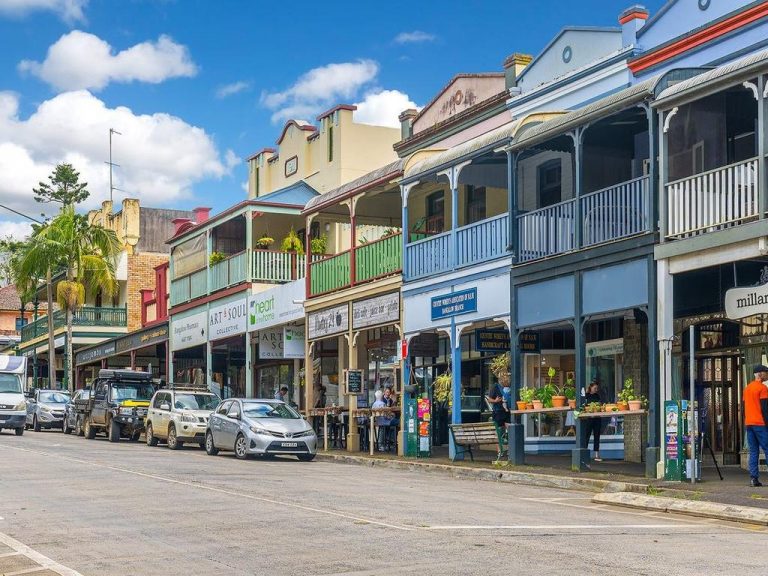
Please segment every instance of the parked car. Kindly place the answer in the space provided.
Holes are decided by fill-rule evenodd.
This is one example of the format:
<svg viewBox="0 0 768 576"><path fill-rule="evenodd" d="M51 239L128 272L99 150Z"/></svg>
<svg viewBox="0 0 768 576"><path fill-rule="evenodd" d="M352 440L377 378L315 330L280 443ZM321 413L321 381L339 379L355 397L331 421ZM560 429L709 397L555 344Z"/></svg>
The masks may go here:
<svg viewBox="0 0 768 576"><path fill-rule="evenodd" d="M205 441L206 452L210 455L215 455L221 450L234 451L237 458L244 459L252 455L296 455L301 461L311 461L316 455L317 438L315 432L308 422L292 407L279 400L230 399L222 402L211 415L206 432Z"/></svg>
<svg viewBox="0 0 768 576"><path fill-rule="evenodd" d="M23 392L22 383L23 376L26 372L26 358L22 356L16 356L0 355L0 432L3 428L14 429L17 436L23 435L26 424L26 415L27 403Z"/></svg>
<svg viewBox="0 0 768 576"><path fill-rule="evenodd" d="M218 396L206 390L195 388L172 387L157 391L151 400L145 424L145 437L147 446L156 446L159 440L166 440L168 448L175 450L183 446L187 442L194 442L199 444L201 448L205 447L205 434L210 414L219 404L221 400Z"/></svg>
<svg viewBox="0 0 768 576"><path fill-rule="evenodd" d="M65 410L62 428L65 434L69 434L74 431L77 436L83 436L83 427L82 414L78 413L77 406L78 402L85 403L90 398L91 388L85 388L77 390L69 403L65 406Z"/></svg>
<svg viewBox="0 0 768 576"><path fill-rule="evenodd" d="M29 393L29 398L27 402L27 412L26 423L28 428L30 427L37 432L44 428L62 428L66 404L70 402L70 393L59 390L45 389L35 389Z"/></svg>

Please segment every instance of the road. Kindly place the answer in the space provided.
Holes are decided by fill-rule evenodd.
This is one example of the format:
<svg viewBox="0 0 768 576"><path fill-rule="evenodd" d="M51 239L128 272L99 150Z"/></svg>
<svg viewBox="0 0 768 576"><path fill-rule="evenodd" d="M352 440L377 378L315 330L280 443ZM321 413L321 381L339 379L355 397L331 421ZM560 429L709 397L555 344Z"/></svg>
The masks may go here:
<svg viewBox="0 0 768 576"><path fill-rule="evenodd" d="M293 459L239 461L230 455L208 456L196 446L177 451L125 442L110 444L102 437L92 441L51 431L14 436L5 431L0 437L0 575L28 569L28 574L105 575L283 575L383 575L606 574L763 574L768 563L768 530L687 517L629 511L592 505L589 494L453 478L442 475L321 462L301 463Z"/></svg>

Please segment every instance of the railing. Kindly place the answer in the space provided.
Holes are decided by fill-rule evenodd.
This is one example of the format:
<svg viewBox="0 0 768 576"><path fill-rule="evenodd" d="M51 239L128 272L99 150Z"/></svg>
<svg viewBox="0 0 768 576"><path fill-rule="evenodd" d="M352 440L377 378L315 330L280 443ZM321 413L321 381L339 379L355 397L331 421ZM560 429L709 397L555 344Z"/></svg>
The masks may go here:
<svg viewBox="0 0 768 576"><path fill-rule="evenodd" d="M287 252L264 250L254 250L252 258L252 262L251 277L253 281L266 282L288 282L305 277L306 256L291 252Z"/></svg>
<svg viewBox="0 0 768 576"><path fill-rule="evenodd" d="M733 226L759 215L757 183L759 162L756 157L748 160L705 172L669 183L665 187L666 191L667 225L666 238L683 238Z"/></svg>
<svg viewBox="0 0 768 576"><path fill-rule="evenodd" d="M644 176L584 195L580 197L583 226L582 248L630 236L649 231L650 215L649 176Z"/></svg>
<svg viewBox="0 0 768 576"><path fill-rule="evenodd" d="M355 248L355 282L363 282L398 272L402 269L402 233L398 233L360 246Z"/></svg>
<svg viewBox="0 0 768 576"><path fill-rule="evenodd" d="M73 326L94 326L123 327L127 326L127 313L126 308L97 307L85 306L73 313ZM48 333L48 317L41 317L36 321L24 326L21 331L21 338L22 342L34 339ZM54 330L66 326L66 316L64 311L59 310L54 312L53 318L54 322Z"/></svg>
<svg viewBox="0 0 768 576"><path fill-rule="evenodd" d="M406 277L411 279L438 274L450 269L451 265L451 251L450 247L451 237L450 231L413 242L406 246L405 261Z"/></svg>
<svg viewBox="0 0 768 576"><path fill-rule="evenodd" d="M310 295L317 295L321 294L345 287L351 284L350 268L350 250L316 261L311 262L310 267Z"/></svg>
<svg viewBox="0 0 768 576"><path fill-rule="evenodd" d="M576 200L572 199L560 203L526 213L518 216L518 243L519 249L518 262L525 262L550 256L574 249L574 223Z"/></svg>
<svg viewBox="0 0 768 576"><path fill-rule="evenodd" d="M457 266L461 267L501 257L506 254L509 243L509 214L504 214L456 229L458 243Z"/></svg>
<svg viewBox="0 0 768 576"><path fill-rule="evenodd" d="M208 268L202 269L172 281L171 284L170 296L171 306L173 306L207 294L207 280Z"/></svg>
<svg viewBox="0 0 768 576"><path fill-rule="evenodd" d="M247 252L243 251L217 263L211 266L211 291L220 290L234 285L246 281L248 268Z"/></svg>

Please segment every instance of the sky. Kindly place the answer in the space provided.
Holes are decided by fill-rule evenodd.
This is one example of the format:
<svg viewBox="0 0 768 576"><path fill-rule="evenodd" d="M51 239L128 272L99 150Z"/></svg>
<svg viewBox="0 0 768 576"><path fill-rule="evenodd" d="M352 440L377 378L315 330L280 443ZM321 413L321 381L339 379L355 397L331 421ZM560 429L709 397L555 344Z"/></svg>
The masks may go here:
<svg viewBox="0 0 768 576"><path fill-rule="evenodd" d="M0 0L0 204L34 217L53 214L58 207L34 202L32 190L61 162L73 163L92 194L80 209L92 209L109 197L109 129L120 133L112 135L114 201L138 197L144 206L186 209L209 205L215 214L247 197L247 156L274 144L287 118L314 121L317 114L339 103L357 104L356 122L398 126L397 116L403 109L425 105L457 72L501 72L503 59L514 51L537 55L564 25L618 26L617 16L634 2L627 0L545 0L469 1L465 0L368 2L299 0L288 3L235 0ZM0 207L0 237L23 237L28 231L28 221ZM662 5L663 0L644 2L653 15Z"/></svg>

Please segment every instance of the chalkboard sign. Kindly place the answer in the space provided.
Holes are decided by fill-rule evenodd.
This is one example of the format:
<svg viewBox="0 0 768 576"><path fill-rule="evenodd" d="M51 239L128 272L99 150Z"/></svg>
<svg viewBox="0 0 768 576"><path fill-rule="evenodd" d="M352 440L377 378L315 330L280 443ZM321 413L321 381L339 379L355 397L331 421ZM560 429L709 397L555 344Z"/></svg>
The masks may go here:
<svg viewBox="0 0 768 576"><path fill-rule="evenodd" d="M363 370L355 369L344 370L346 389L346 394L357 395L363 393Z"/></svg>

